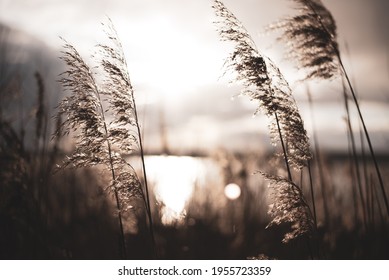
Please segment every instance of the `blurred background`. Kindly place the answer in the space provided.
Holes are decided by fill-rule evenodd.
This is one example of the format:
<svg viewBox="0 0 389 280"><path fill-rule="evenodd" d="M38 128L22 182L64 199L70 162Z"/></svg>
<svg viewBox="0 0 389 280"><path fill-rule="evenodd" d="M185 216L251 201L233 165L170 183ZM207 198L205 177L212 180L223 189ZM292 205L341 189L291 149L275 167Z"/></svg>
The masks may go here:
<svg viewBox="0 0 389 280"><path fill-rule="evenodd" d="M303 239L286 244L280 243L287 227L265 228L270 220L267 212L270 202L268 185L256 171L278 172L279 163L272 158L267 118L260 114L253 116L257 105L238 95L241 89L222 76L224 60L232 49L230 45L220 41L214 23L215 19L210 1L169 0L119 1L0 0L0 119L1 123L0 194L0 241L2 258L118 258L116 223L112 198L104 192L105 176L99 169L52 172L53 167L73 145L65 139L50 140L56 123L52 118L56 106L63 95L57 76L66 69L60 58L64 39L76 47L84 59L94 66L94 46L106 40L101 24L108 17L112 19L125 52L138 106L146 155L146 168L153 191L153 213L156 223L157 246L161 258L245 258L262 254L272 258L308 258L310 254ZM314 165L317 206L323 258L386 258L388 219L371 160L365 153L366 144L357 137L358 157L363 164L356 168L350 156L341 80L301 83L304 72L284 56L284 45L276 40L277 34L265 33L266 26L297 12L292 1L243 0L239 1L225 0L225 5L243 22L261 51L275 61L291 85L309 136L318 139L314 146L320 155ZM338 40L346 68L352 78L385 182L389 176L389 83L388 18L385 13L389 8L386 0L322 0L332 13L338 26ZM150 258L150 242L141 205L134 201L134 209L126 214L126 228L129 256L133 258ZM360 127L355 110L351 107L354 135L359 135ZM361 202L356 188L358 172L363 190ZM300 179L308 194L307 175L302 174ZM312 98L309 103L308 88Z"/></svg>

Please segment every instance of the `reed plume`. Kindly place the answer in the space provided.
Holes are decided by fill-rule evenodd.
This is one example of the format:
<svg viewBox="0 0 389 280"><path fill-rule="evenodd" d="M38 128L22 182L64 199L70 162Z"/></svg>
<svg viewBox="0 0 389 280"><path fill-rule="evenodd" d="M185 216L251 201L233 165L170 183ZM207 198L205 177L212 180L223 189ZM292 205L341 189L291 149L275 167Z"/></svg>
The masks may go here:
<svg viewBox="0 0 389 280"><path fill-rule="evenodd" d="M276 23L269 26L268 30L282 30L282 35L277 38L285 42L288 48L287 51L288 57L296 60L300 66L307 71L306 79L317 78L327 79L339 74L339 68L337 58L339 53L338 44L336 40L337 36L337 27L334 19L331 14L321 2L320 0L292 0L300 5L300 14L292 17L285 18Z"/></svg>
<svg viewBox="0 0 389 280"><path fill-rule="evenodd" d="M272 176L264 173L260 173L270 182L270 186L274 199L274 203L270 205L269 214L274 217L267 227L274 225L279 225L282 223L291 223L291 231L285 234L282 242L286 243L293 239L306 234L310 235L314 230L315 226L311 211L309 206L305 200L304 196L300 187L288 180L278 176Z"/></svg>
<svg viewBox="0 0 389 280"><path fill-rule="evenodd" d="M261 111L269 117L273 119L270 129L272 139L274 144L284 141L286 155L288 158L288 165L290 164L300 170L311 157L309 142L297 105L292 95L291 89L278 68L269 58L260 53L251 37L245 28L232 12L227 9L221 1L214 1L213 7L219 20L216 24L218 25L218 30L222 40L227 41L234 42L235 46L233 51L226 60L226 70L237 75L234 81L243 84L242 94L247 96L252 100L258 102L257 113Z"/></svg>
<svg viewBox="0 0 389 280"><path fill-rule="evenodd" d="M286 42L289 47L288 55L296 59L300 67L304 68L307 72L306 79L316 78L321 79L327 79L332 77L341 75L345 78L358 113L359 118L369 147L370 153L374 163L377 176L379 180L388 216L389 216L389 204L380 170L378 165L373 147L359 104L356 94L342 60L337 41L336 23L331 13L324 5L321 0L292 0L300 7L300 14L296 16L286 18L273 25L269 26L269 30L279 29L283 32L279 39Z"/></svg>
<svg viewBox="0 0 389 280"><path fill-rule="evenodd" d="M294 188L298 187L293 182L290 166L300 169L306 166L311 157L309 140L301 117L289 86L280 71L270 59L260 53L250 35L243 25L235 16L221 1L215 0L212 5L218 19L217 24L219 33L222 40L234 43L234 49L225 62L227 70L237 75L234 81L243 85L242 94L259 103L256 112L262 111L271 119L270 134L274 144L281 144L282 149L288 174L288 179L266 175L264 176L272 181L273 197L275 201L269 212L274 218L270 225L288 221L295 222L292 226L292 231L285 236L284 241L286 242L309 231L305 225L307 220L313 221L312 216L305 215L305 211L298 214L302 209L295 203L291 203L289 195L295 192ZM292 216L285 217L282 211L277 211L283 207L294 210ZM295 194L303 199L303 193L300 191ZM298 229L300 224L302 228Z"/></svg>
<svg viewBox="0 0 389 280"><path fill-rule="evenodd" d="M58 116L67 116L61 124L57 134L68 134L72 132L75 144L75 151L65 159L61 167L71 166L77 168L90 167L98 165L103 167L110 175L107 190L114 195L117 208L121 239L121 256L126 259L126 247L124 233L122 213L131 207L131 199L137 197L147 201L138 176L131 164L124 158L140 147L140 139L139 126L136 111L134 95L121 46L111 22L107 26L106 32L113 46L105 45L98 45L101 57L100 63L105 73L104 78L98 77L73 46L65 41L62 59L69 69L61 74L60 83L71 93L60 102ZM97 79L102 80L99 84Z"/></svg>
<svg viewBox="0 0 389 280"><path fill-rule="evenodd" d="M108 23L103 25L108 38L110 39L111 45L98 45L103 58L100 63L108 79L105 80L103 94L107 96L110 104L110 108L116 117L112 122L111 133L116 135L115 143L119 145L119 149L130 154L133 150L133 143L135 143L140 155L141 159L144 184L144 190L141 188L141 196L145 204L148 219L154 257L156 257L156 248L153 226L149 191L146 171L144 157L144 153L140 127L135 99L134 91L131 82L127 64L123 50L123 48L113 24L108 17Z"/></svg>

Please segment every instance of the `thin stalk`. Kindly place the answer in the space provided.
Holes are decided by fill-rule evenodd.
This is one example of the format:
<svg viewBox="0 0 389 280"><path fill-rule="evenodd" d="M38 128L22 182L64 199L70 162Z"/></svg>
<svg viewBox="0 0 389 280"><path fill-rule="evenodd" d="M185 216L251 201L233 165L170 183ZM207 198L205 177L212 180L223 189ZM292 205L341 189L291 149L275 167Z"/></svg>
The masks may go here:
<svg viewBox="0 0 389 280"><path fill-rule="evenodd" d="M345 68L338 48L335 44L335 42L331 41L331 45L335 52L340 66L340 70L342 71L343 75L346 79L347 83L352 95L355 105L357 109L360 120L362 124L365 136L367 140L370 152L374 163L377 176L379 180L381 190L385 204L386 208L387 215L389 216L389 204L386 193L382 177L374 151L366 125L360 109L359 103L349 77ZM316 11L314 7L307 0L307 4L314 13L319 23L325 31L329 34L331 34L323 23L320 16Z"/></svg>
<svg viewBox="0 0 389 280"><path fill-rule="evenodd" d="M312 204L314 215L314 223L315 229L314 234L314 238L316 246L317 254L317 255L320 260L321 255L320 248L320 242L321 242L318 235L318 231L317 218L316 207L314 191L313 185L313 181L311 167L311 161L309 160L308 159L307 164L309 176L311 194Z"/></svg>
<svg viewBox="0 0 389 280"><path fill-rule="evenodd" d="M348 168L350 173L351 183L351 188L353 201L354 213L354 222L355 226L359 225L358 216L358 210L357 195L354 187L352 186L356 185L354 173L354 170L352 162L352 158L350 134L349 130L347 130L348 150Z"/></svg>
<svg viewBox="0 0 389 280"><path fill-rule="evenodd" d="M120 239L121 251L122 249L121 255L123 259L127 259L127 252L125 238L124 230L121 211L121 205L116 186L115 181L116 183L116 176L113 161L111 144L108 137L109 133L105 117L105 111L103 107L100 92L96 85L95 79L91 73L89 73L90 77L93 81L94 91L99 101L98 104L100 111L104 129L104 132L106 136L106 141L108 149L109 162L112 179L115 185L114 192L117 210L118 210L118 215L120 231Z"/></svg>
<svg viewBox="0 0 389 280"><path fill-rule="evenodd" d="M137 132L139 136L139 143L140 153L142 165L143 175L145 183L145 187L146 197L145 203L147 214L149 225L149 229L151 237L153 257L155 258L157 257L156 246L155 236L153 226L152 215L151 211L150 198L147 180L146 170L145 166L144 155L143 145L142 140L140 127L138 117L137 109L134 96L132 93L131 96L134 108L134 113Z"/></svg>
<svg viewBox="0 0 389 280"><path fill-rule="evenodd" d="M368 222L372 225L373 225L372 218L372 211L373 205L371 187L371 185L369 189L368 175L367 168L367 162L365 149L365 145L362 128L361 130L360 128L360 135L361 147L363 172L365 188L366 195L367 209L367 214Z"/></svg>
<svg viewBox="0 0 389 280"><path fill-rule="evenodd" d="M329 211L326 191L326 186L324 178L322 161L321 156L319 145L319 143L315 127L316 127L314 120L315 120L313 113L313 106L312 97L309 88L307 88L308 102L309 100L310 109L312 124L313 138L316 158L317 168L319 173L319 177L321 189L321 193L323 201L324 218L326 226L330 226ZM310 165L309 168L310 170Z"/></svg>
<svg viewBox="0 0 389 280"><path fill-rule="evenodd" d="M278 116L277 112L274 112L275 117L280 140L282 146L284 157L286 168L287 168L288 176L289 181L293 182L292 177L292 176L288 159L288 157L286 147L283 138L280 125Z"/></svg>
<svg viewBox="0 0 389 280"><path fill-rule="evenodd" d="M371 205L371 221L372 227L374 230L375 226L375 211L374 196L375 198L374 191L374 186L372 182L371 181L370 188ZM379 208L379 201L377 198L377 203Z"/></svg>
<svg viewBox="0 0 389 280"><path fill-rule="evenodd" d="M367 225L366 210L365 201L363 195L362 187L361 178L359 167L359 163L358 156L356 150L356 146L355 141L354 134L350 118L350 113L348 103L348 99L346 91L346 89L343 82L343 91L344 103L347 115L346 120L350 138L351 144L352 157L354 165L354 168L356 176L358 191L361 203L363 218L364 224L367 230Z"/></svg>
<svg viewBox="0 0 389 280"><path fill-rule="evenodd" d="M372 195L376 198L377 202L378 213L382 224L383 225L385 224L385 220L382 208L380 202L379 204L379 199L376 189L374 187L374 183L372 177L371 180L370 178L373 189L372 187L373 192Z"/></svg>
<svg viewBox="0 0 389 280"><path fill-rule="evenodd" d="M300 187L303 193L304 193L304 172L302 171L304 171L303 167L300 171Z"/></svg>
<svg viewBox="0 0 389 280"><path fill-rule="evenodd" d="M128 88L128 93L130 97L133 106L135 122L139 143L139 147L142 166L142 170L143 174L145 192L141 188L142 197L145 204L146 211L149 224L149 228L151 239L152 254L155 259L157 257L156 250L156 245L152 217L150 201L150 197L146 172L144 156L143 135L141 131L140 126L137 109L133 89L131 85L129 77L127 77L126 81ZM125 69L128 69L127 62L123 53L123 59L122 63L123 63ZM121 43L117 39L117 43L122 51L123 50Z"/></svg>
<svg viewBox="0 0 389 280"><path fill-rule="evenodd" d="M118 215L120 230L120 242L122 249L122 255L123 259L127 259L127 251L125 239L123 223L122 221L121 206L116 187L115 186L114 191L114 192L116 204L118 211ZM113 167L112 157L111 154L111 147L109 142L107 139L109 154L110 164L111 174L114 182L116 180L116 176ZM104 123L104 127L106 128L106 126Z"/></svg>
<svg viewBox="0 0 389 280"><path fill-rule="evenodd" d="M314 191L313 184L312 173L311 168L311 164L309 160L307 163L307 164L309 176L310 188L311 197L313 210L313 215L315 227L315 228L317 232L317 216L316 207Z"/></svg>
<svg viewBox="0 0 389 280"><path fill-rule="evenodd" d="M276 120L277 128L281 143L283 151L285 163L287 169L289 181L293 182L292 176L287 153L286 146L284 142L282 134L278 116L277 112L274 112L274 113ZM309 238L308 239L307 237L306 242L311 260L315 258L314 257L312 249ZM313 200L314 220L315 232L317 232L316 210L314 199ZM313 195L313 189L311 183L311 192ZM307 205L309 210L311 209L310 208L306 202L306 206ZM309 162L308 165L309 167Z"/></svg>
<svg viewBox="0 0 389 280"><path fill-rule="evenodd" d="M116 186L115 181L116 183L116 175L114 169L112 154L111 144L108 138L107 136L106 139L108 149L109 161L112 179L115 185L114 192L116 204L118 211L118 215L120 230L120 242L122 250L122 257L123 259L127 259L127 250L126 246L124 230L121 211L121 205ZM108 136L108 130L105 118L104 110L101 99L100 94L97 88L96 89L97 96L99 100L99 105L101 113L103 123L104 127L104 131L105 135Z"/></svg>
<svg viewBox="0 0 389 280"><path fill-rule="evenodd" d="M338 52L338 57L339 63L341 66L342 71L352 94L353 100L357 109L360 120L363 128L368 145L374 164L378 179L379 179L380 186L383 196L383 197L385 204L388 217L389 215L389 204L383 181L381 174L375 154L370 138L368 131L366 127L365 122L360 109L359 103L357 99L353 88L348 75L345 69L339 53Z"/></svg>

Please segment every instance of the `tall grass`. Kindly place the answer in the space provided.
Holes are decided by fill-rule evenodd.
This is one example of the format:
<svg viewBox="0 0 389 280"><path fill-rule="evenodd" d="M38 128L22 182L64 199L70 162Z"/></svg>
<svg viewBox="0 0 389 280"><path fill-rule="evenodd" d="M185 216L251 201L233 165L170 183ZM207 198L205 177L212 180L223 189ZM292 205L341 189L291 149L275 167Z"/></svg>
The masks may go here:
<svg viewBox="0 0 389 280"><path fill-rule="evenodd" d="M315 155L315 159L319 175L320 189L323 200L323 205L324 219L327 226L329 226L330 221L329 216L329 209L326 188L327 190L323 168L323 163L322 159L320 146L319 141L317 135L315 122L314 113L313 115L314 110L313 106L312 97L309 87L307 87L307 92L308 100L310 108L310 114L312 125L312 131ZM312 201L315 201L315 198L313 196Z"/></svg>
<svg viewBox="0 0 389 280"><path fill-rule="evenodd" d="M45 83L40 73L36 71L34 75L37 83L36 98L36 110L32 111L30 121L30 126L34 126L34 133L28 135L28 139L24 137L24 131L27 131L28 127L18 127L18 120L7 107L15 107L22 103L26 95L18 83L17 70L8 72L3 68L5 80L1 81L0 94L2 98L0 109L0 210L0 222L2 230L0 240L4 252L0 254L2 258L12 258L20 256L24 258L42 258L47 256L48 252L45 243L47 236L47 229L49 213L48 208L49 189L47 186L50 180L49 174L56 152L51 149L49 157L48 136L49 123L50 118L46 108L47 97L45 89ZM24 111L19 111L18 116L26 115ZM0 65L6 65L5 61L0 60ZM35 94L32 90L28 93ZM30 150L32 145L34 149Z"/></svg>
<svg viewBox="0 0 389 280"><path fill-rule="evenodd" d="M273 191L274 204L270 206L269 214L274 218L269 225L287 222L292 223L292 230L285 235L283 241L287 242L301 235L313 233L314 225L314 219L300 187L293 182L291 166L299 170L306 166L311 157L309 141L295 101L292 95L290 87L278 68L269 58L260 53L250 35L243 25L236 17L221 1L215 0L212 6L218 19L217 24L219 33L222 40L233 43L234 49L226 61L227 70L235 74L235 82L241 83L243 88L242 93L258 103L257 112L262 111L271 119L270 134L274 145L280 144L287 172L287 179L279 176L261 174L270 181L270 185Z"/></svg>
<svg viewBox="0 0 389 280"><path fill-rule="evenodd" d="M110 174L110 178L107 188L108 192L113 194L115 198L120 232L121 256L127 259L127 252L122 213L132 208L132 198L140 198L144 201L148 218L152 243L154 246L154 238L146 174L144 169L145 190L142 188L141 181L133 167L125 158L139 148L142 163L144 164L143 150L139 124L136 108L134 94L122 49L113 25L110 21L106 26L106 32L111 44L98 45L100 57L99 64L104 73L103 78L97 76L73 46L65 41L62 59L66 64L68 68L61 76L60 83L71 93L59 103L59 114L66 117L61 126L61 131L56 135L72 133L75 144L75 150L63 163L61 167L67 167L84 168L98 165L103 167L106 172ZM97 78L103 82L97 82Z"/></svg>
<svg viewBox="0 0 389 280"><path fill-rule="evenodd" d="M280 20L279 22L270 26L269 29L281 29L283 32L279 39L286 42L289 48L288 55L297 61L300 67L304 68L307 72L306 79L327 79L341 75L345 80L349 89L361 123L373 161L388 215L389 217L389 205L382 177L371 141L360 107L359 102L342 59L337 40L337 28L335 20L330 12L320 0L292 0L300 9L300 14Z"/></svg>

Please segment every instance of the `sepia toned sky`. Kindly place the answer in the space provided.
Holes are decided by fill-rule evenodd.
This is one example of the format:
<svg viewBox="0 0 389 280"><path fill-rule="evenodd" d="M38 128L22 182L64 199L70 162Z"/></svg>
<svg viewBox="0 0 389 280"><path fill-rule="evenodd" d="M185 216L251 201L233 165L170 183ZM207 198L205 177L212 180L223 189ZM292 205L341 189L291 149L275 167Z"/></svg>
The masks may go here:
<svg viewBox="0 0 389 280"><path fill-rule="evenodd" d="M251 118L256 106L243 97L233 98L239 91L239 86L228 86L228 80L221 78L224 60L230 49L228 44L220 41L214 25L214 17L210 0L113 0L109 1L95 0L0 0L0 22L32 35L59 53L62 44L59 35L76 46L87 59L93 52L93 46L105 39L100 23L108 16L112 19L124 47L138 102L141 106L146 145L151 148L160 146L160 130L164 125L169 145L180 151L187 149L205 149L217 147L240 148L256 148L268 145L266 118L261 115ZM388 0L322 0L332 13L338 25L339 42L346 67L351 75L361 100L362 110L366 118L367 126L373 137L373 143L383 152L389 152L389 35L387 31L389 4ZM312 120L305 92L307 87L296 82L299 78L293 62L284 60L282 43L275 42L276 34L264 34L265 26L283 17L297 12L293 7L293 0L224 0L225 5L243 22L263 53L272 58L278 65L292 86L307 128L311 135L313 122L323 144L328 149L344 149L346 145L343 103L340 95L341 85L339 80L324 83L315 81L309 85L314 101L314 116Z"/></svg>

